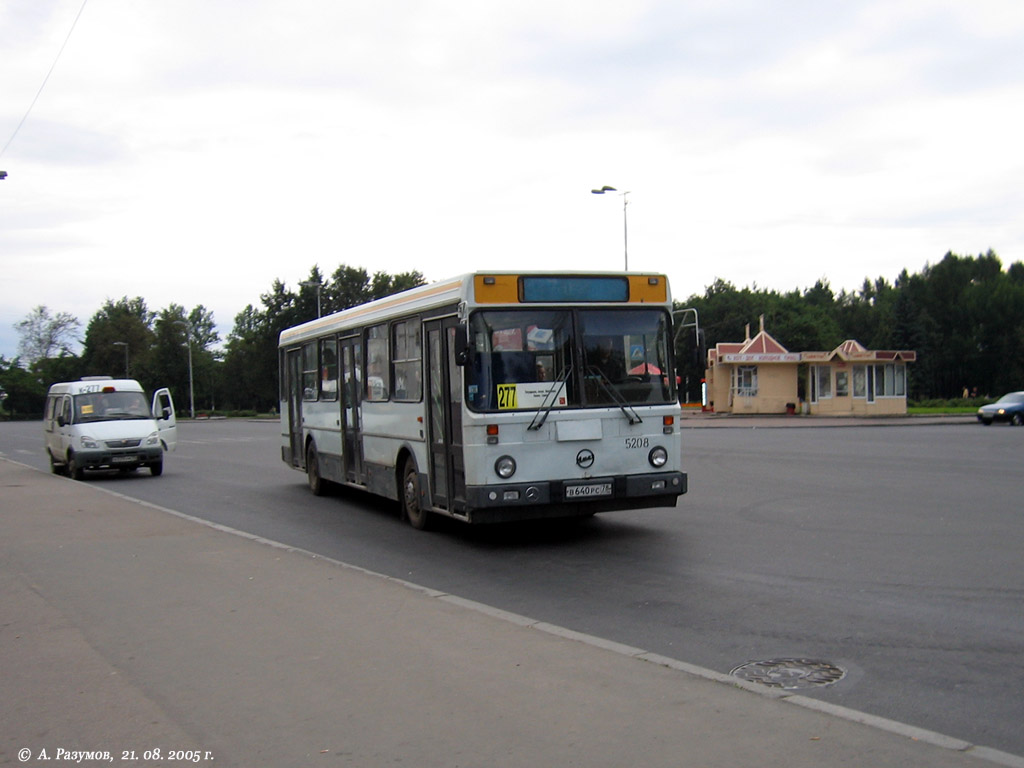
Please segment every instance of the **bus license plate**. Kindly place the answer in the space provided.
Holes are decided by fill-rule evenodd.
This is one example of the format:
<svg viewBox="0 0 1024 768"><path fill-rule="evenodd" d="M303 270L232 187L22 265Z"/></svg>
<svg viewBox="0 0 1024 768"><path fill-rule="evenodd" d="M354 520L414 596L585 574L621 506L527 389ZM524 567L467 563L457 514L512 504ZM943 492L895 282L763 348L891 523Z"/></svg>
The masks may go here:
<svg viewBox="0 0 1024 768"><path fill-rule="evenodd" d="M612 483L598 483L593 484L567 486L565 489L565 497L572 499L612 496Z"/></svg>

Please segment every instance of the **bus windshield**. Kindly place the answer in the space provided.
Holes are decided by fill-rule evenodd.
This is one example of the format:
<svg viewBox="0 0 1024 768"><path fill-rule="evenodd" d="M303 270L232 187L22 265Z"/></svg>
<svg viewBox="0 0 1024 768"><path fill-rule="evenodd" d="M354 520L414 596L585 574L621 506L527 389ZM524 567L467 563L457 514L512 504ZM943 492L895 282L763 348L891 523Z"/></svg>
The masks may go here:
<svg viewBox="0 0 1024 768"><path fill-rule="evenodd" d="M669 322L667 313L661 308L627 309L575 309L541 311L507 309L475 312L470 319L470 359L465 370L468 405L477 411L493 411L672 403L675 399L674 377L669 368Z"/></svg>

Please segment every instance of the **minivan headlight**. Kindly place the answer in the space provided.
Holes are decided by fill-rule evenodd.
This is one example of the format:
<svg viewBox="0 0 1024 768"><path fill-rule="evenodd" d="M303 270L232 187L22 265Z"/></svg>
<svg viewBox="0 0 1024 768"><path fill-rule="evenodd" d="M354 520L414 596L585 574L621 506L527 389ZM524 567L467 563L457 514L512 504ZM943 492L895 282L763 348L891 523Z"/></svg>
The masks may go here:
<svg viewBox="0 0 1024 768"><path fill-rule="evenodd" d="M151 446L159 444L159 434L156 430L147 437L145 442L147 446Z"/></svg>
<svg viewBox="0 0 1024 768"><path fill-rule="evenodd" d="M668 455L667 451L664 447L658 446L650 451L648 458L650 464L656 468L662 468L668 461Z"/></svg>
<svg viewBox="0 0 1024 768"><path fill-rule="evenodd" d="M80 446L83 448L94 449L98 448L98 442L90 436L83 435L79 437L80 442Z"/></svg>
<svg viewBox="0 0 1024 768"><path fill-rule="evenodd" d="M499 477L507 480L513 476L517 468L515 460L510 456L505 455L498 458L495 463L494 468Z"/></svg>

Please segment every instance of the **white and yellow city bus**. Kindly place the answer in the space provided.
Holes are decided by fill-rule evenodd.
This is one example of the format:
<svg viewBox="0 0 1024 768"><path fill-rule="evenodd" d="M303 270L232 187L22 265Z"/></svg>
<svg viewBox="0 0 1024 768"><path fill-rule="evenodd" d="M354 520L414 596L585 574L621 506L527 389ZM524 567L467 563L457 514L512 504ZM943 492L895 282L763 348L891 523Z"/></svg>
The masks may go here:
<svg viewBox="0 0 1024 768"><path fill-rule="evenodd" d="M425 528L436 514L475 524L530 518L591 515L596 512L674 505L687 488L687 476L681 469L681 439L672 348L670 289L665 275L641 273L480 272L426 285L283 330L279 347L283 461L307 474L311 490L318 496L329 482L355 487L399 501L405 518L416 528Z"/></svg>

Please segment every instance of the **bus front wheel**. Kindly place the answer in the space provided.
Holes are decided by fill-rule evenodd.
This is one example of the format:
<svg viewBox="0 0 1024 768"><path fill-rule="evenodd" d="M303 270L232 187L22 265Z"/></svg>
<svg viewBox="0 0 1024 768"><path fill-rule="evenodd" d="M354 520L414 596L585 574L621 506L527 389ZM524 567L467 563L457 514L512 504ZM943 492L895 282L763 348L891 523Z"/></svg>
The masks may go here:
<svg viewBox="0 0 1024 768"><path fill-rule="evenodd" d="M402 475L402 510L404 516L412 527L418 530L425 530L429 528L430 522L430 513L422 507L421 503L419 474L414 460L410 456L405 462Z"/></svg>

